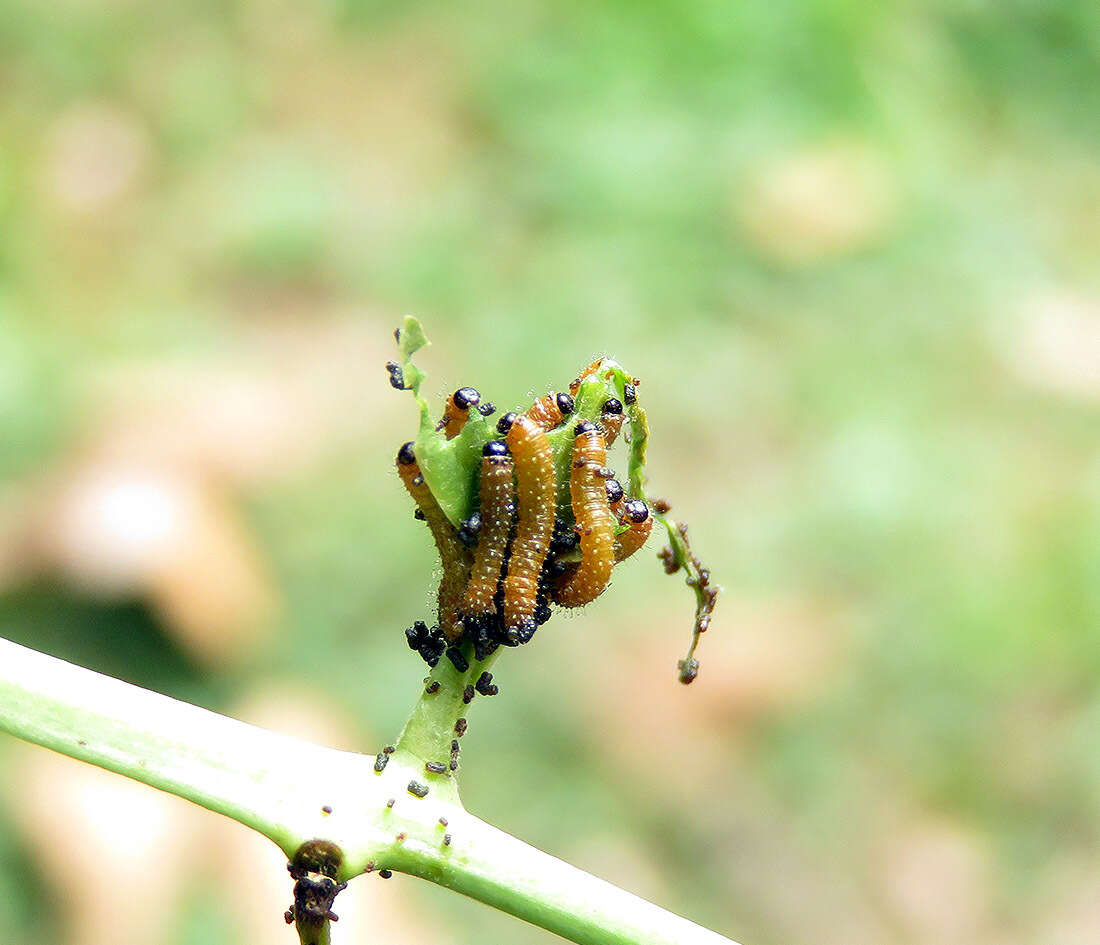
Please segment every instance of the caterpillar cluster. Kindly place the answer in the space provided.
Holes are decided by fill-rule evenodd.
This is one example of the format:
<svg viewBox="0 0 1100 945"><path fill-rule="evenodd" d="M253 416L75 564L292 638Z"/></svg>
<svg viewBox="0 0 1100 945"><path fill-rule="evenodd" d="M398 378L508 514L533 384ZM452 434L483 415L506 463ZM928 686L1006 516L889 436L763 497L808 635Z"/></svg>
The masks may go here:
<svg viewBox="0 0 1100 945"><path fill-rule="evenodd" d="M478 480L478 509L456 526L448 520L421 475L412 441L403 445L397 453L398 474L417 506L416 517L427 523L440 556L443 574L438 593L437 623L431 627L419 621L405 631L409 645L432 667L445 655L463 672L468 664L462 645L469 643L477 660L484 660L500 646L524 645L552 615L551 605L575 609L593 601L607 588L613 567L639 550L649 536L654 516L641 498L629 498L607 463L607 449L621 432L625 405L612 396L602 403L598 422L578 421L571 432L567 506L559 507L557 471L549 434L568 425L575 409L574 398L584 379L597 371L603 359L591 363L570 386L570 393L552 393L536 400L526 411L505 413L495 426L500 438L484 443ZM462 386L447 398L437 429L449 441L460 434L473 407L488 417L477 390ZM623 398L629 406L636 401L635 386L627 383Z"/></svg>

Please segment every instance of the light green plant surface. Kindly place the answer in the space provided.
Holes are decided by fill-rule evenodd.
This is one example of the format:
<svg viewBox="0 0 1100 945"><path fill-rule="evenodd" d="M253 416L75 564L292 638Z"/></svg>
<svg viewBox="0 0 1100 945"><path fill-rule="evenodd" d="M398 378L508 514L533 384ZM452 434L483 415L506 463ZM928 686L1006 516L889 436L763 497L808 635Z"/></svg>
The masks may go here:
<svg viewBox="0 0 1100 945"><path fill-rule="evenodd" d="M202 665L179 649L146 599L104 600L33 564L30 546L4 547L0 635L221 711L274 677L357 721L366 746L399 730L424 669L399 638L403 627L430 612L432 549L391 469L396 446L417 432L409 398L387 388L382 367L405 312L432 328L430 398L469 382L504 409L566 382L594 355L608 352L642 376L655 492L672 500L728 591L692 688L676 684L685 592L637 560L583 619L555 619L505 670L499 705L483 707L464 746L463 799L511 833L753 945L799 942L1054 941L1068 916L1086 924L1099 870L1100 645L1097 397L1087 362L1099 279L1095 2L1008 3L492 4L474 12L441 5L312 4L274 11L263 5L41 4L13 0L0 5L0 516L5 527L96 441L104 382L151 362L157 371L250 373L285 334L306 342L348 317L379 341L343 411L370 417L370 430L231 492L283 605L273 643L232 667ZM871 151L894 204L871 238L804 263L777 257L760 233L792 234L777 216L751 227L745 214L758 175L837 145ZM118 197L84 212L63 198L80 157L64 160L90 104L137 138L138 170ZM38 890L37 860L7 807L0 825L0 928L21 940L60 904ZM470 941L545 945L554 939L477 905L411 882L393 895ZM809 191L822 217L869 202L844 174ZM922 924L899 885L911 875L928 894L925 916L965 916L966 928ZM180 945L229 945L217 930L180 933ZM192 912L223 894L196 878ZM965 904L930 892L944 875Z"/></svg>
<svg viewBox="0 0 1100 945"><path fill-rule="evenodd" d="M472 711L460 694L488 663L472 665L463 675L445 660L430 674L441 689L421 696L393 752L379 755L385 766L366 755L338 751L268 732L0 640L0 730L78 759L88 761L192 801L247 825L275 842L290 859L305 842L321 839L338 848L342 861L334 879L346 881L377 868L403 871L465 894L584 945L736 945L728 940L548 855L468 814L460 802L453 773L426 772L425 761L447 756L457 720ZM303 945L328 945L329 927L302 936Z"/></svg>

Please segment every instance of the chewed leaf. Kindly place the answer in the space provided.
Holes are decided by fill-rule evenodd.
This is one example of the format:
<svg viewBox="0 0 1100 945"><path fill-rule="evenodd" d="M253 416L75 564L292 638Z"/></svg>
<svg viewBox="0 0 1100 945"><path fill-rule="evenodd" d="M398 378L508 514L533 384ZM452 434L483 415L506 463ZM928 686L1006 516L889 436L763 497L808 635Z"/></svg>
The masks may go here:
<svg viewBox="0 0 1100 945"><path fill-rule="evenodd" d="M470 416L461 432L450 440L430 422L427 427L422 423L415 445L422 472L435 498L449 520L457 526L475 510L478 496L478 480L482 451L484 444L496 436L495 430L475 409Z"/></svg>
<svg viewBox="0 0 1100 945"><path fill-rule="evenodd" d="M418 319L412 316L405 316L398 338L399 348L402 358L406 363L420 349L430 344Z"/></svg>
<svg viewBox="0 0 1100 945"><path fill-rule="evenodd" d="M427 339L418 320L412 316L405 316L402 326L396 333L399 349L402 360L401 369L405 389L411 390L418 405L420 416L420 427L422 432L426 426L431 426L431 415L429 406L419 392L426 375L411 362L413 354L430 343Z"/></svg>

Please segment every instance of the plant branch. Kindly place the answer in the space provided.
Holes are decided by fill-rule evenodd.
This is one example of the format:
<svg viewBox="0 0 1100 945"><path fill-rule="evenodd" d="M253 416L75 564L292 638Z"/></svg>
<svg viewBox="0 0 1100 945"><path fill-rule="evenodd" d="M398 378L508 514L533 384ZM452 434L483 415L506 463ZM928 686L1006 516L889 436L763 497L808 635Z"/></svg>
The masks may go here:
<svg viewBox="0 0 1100 945"><path fill-rule="evenodd" d="M310 840L332 843L342 855L336 879L342 881L377 868L398 870L435 882L585 945L734 945L728 940L550 856L468 814L460 804L452 772L439 773L424 766L449 740L456 713L468 709L460 693L487 665L475 665L463 674L441 661L431 679L441 683L439 692L421 695L396 750L378 771L374 757L339 751L261 729L82 668L0 639L0 731L139 780L239 821L275 841L291 859Z"/></svg>
<svg viewBox="0 0 1100 945"><path fill-rule="evenodd" d="M555 933L579 945L737 945L730 940L587 873L504 832L463 811L452 818L447 827L452 837L449 847L405 845L392 862L394 868L457 891Z"/></svg>

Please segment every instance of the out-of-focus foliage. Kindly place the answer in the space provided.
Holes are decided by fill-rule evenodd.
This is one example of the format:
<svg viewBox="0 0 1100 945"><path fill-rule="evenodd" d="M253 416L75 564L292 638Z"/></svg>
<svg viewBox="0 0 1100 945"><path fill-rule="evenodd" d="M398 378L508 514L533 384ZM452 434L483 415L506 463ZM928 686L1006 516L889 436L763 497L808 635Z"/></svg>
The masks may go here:
<svg viewBox="0 0 1100 945"><path fill-rule="evenodd" d="M392 330L409 311L423 319L436 345L419 355L434 395L470 383L504 410L569 380L596 354L609 353L639 373L653 433L649 457L654 493L670 498L726 591L690 689L672 671L682 645L683 591L640 555L583 616L558 620L499 667L500 697L476 708L462 758L469 806L553 852L755 945L1090 941L1100 937L1100 452L1100 10L1094 2L908 2L382 4L367 2L189 4L0 1L0 634L185 698L371 750L396 732L422 674L400 631L430 611L433 549L391 469L395 448L417 430L412 404L385 383ZM233 827L168 804L49 769L45 754L6 742L0 858L0 939L99 945L108 916L113 944L286 942L287 877ZM550 936L401 877L353 883L338 931L349 942L379 940L550 942ZM134 822L156 846L123 841Z"/></svg>

